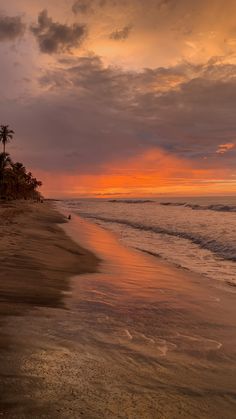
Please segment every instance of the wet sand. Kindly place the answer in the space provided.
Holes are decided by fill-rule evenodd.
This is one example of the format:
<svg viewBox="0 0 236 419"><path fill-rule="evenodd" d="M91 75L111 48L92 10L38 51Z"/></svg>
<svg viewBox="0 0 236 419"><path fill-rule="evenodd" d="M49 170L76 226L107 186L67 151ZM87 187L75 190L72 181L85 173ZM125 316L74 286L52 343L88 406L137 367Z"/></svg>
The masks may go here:
<svg viewBox="0 0 236 419"><path fill-rule="evenodd" d="M99 261L92 253L82 248L70 239L57 225L67 222L64 216L56 211L48 203L31 203L23 201L19 202L0 203L0 336L0 416L19 417L20 411L25 409L24 381L27 377L22 376L21 365L24 352L30 350L30 337L27 330L31 314L37 308L45 307L65 309L64 296L70 288L70 277L75 274L96 271ZM20 338L16 333L16 327L19 315L21 319L21 333ZM13 325L13 331L8 326L9 320ZM27 314L27 318L22 319Z"/></svg>
<svg viewBox="0 0 236 419"><path fill-rule="evenodd" d="M156 258L122 246L113 234L74 215L70 223L63 224L63 228L70 237L98 256L102 261L99 266L99 272L74 276L64 298L64 307L47 307L35 309L25 315L8 317L2 329L20 349L17 354L18 376L12 379L9 367L5 377L6 392L8 403L4 408L4 417L31 418L109 418L148 419L203 418L232 419L236 417L236 321L235 290L214 281L210 281L186 271L169 266ZM13 398L8 382L14 382L14 387L17 391ZM12 358L12 344L7 351L9 362Z"/></svg>

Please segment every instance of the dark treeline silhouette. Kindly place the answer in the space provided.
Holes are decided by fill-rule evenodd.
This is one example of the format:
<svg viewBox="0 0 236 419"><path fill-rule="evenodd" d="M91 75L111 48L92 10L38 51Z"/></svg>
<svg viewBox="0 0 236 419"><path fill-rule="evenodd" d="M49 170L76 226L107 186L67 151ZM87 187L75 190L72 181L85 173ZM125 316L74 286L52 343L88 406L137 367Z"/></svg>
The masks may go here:
<svg viewBox="0 0 236 419"><path fill-rule="evenodd" d="M0 153L0 199L34 199L38 200L41 199L41 196L37 189L43 184L39 181L33 176L31 172L28 172L23 164L18 162L13 162L8 153L6 153L6 145L13 137L14 131L10 130L8 125L0 125L0 141L3 145L3 152Z"/></svg>

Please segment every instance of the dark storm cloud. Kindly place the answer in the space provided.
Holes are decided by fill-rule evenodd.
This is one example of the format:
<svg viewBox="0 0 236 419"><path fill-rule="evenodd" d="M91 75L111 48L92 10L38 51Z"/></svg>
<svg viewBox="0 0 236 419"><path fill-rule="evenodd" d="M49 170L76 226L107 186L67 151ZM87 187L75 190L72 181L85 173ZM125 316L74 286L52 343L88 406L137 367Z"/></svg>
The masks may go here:
<svg viewBox="0 0 236 419"><path fill-rule="evenodd" d="M0 15L0 42L2 41L6 41L10 40L11 41L23 35L25 30L25 26L21 19L21 17L19 16L12 17L8 16Z"/></svg>
<svg viewBox="0 0 236 419"><path fill-rule="evenodd" d="M47 10L43 10L38 17L38 24L31 27L31 30L35 37L39 45L40 50L44 53L51 54L66 51L70 51L74 47L78 47L81 43L85 36L86 32L86 26L78 24L74 24L70 26L58 22L54 22L48 15Z"/></svg>
<svg viewBox="0 0 236 419"><path fill-rule="evenodd" d="M114 31L110 34L110 39L118 41L121 40L126 40L129 36L132 29L132 26L130 25L126 26L123 29Z"/></svg>

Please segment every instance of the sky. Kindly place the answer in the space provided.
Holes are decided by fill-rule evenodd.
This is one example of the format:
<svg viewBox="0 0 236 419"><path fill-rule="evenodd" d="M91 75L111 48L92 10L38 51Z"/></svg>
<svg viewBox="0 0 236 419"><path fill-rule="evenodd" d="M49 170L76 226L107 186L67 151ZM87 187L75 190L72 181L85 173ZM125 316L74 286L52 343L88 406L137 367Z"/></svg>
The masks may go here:
<svg viewBox="0 0 236 419"><path fill-rule="evenodd" d="M9 124L16 136L7 149L15 161L22 161L43 183L42 193L48 197L80 197L190 195L236 195L236 0L110 0L0 0L0 87L0 124Z"/></svg>

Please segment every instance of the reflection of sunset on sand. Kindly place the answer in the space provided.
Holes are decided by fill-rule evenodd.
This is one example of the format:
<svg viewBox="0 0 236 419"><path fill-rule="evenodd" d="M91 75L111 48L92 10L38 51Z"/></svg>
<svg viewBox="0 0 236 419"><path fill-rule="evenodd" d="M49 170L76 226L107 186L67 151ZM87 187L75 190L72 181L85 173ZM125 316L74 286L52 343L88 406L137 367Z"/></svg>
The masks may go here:
<svg viewBox="0 0 236 419"><path fill-rule="evenodd" d="M113 418L147 419L159 417L168 418L210 417L232 419L235 415L235 314L235 288L202 277L167 264L157 258L123 246L112 233L81 219L74 214L63 227L69 238L54 224L64 220L46 204L21 204L19 208L14 203L4 226L5 239L2 252L2 277L1 294L3 299L1 315L1 411L13 417L33 417L64 418L79 417L108 419ZM100 260L97 273L75 276L77 272L94 271L98 260L89 252L77 246L70 238L78 242L97 255ZM73 275L72 286L68 287L68 275Z"/></svg>
<svg viewBox="0 0 236 419"><path fill-rule="evenodd" d="M91 418L171 418L209 417L233 419L235 411L234 397L235 379L235 326L234 305L235 295L222 287L218 288L210 281L203 282L200 277L167 265L150 256L123 247L112 234L74 216L71 222L65 225L65 230L73 239L78 240L103 259L97 274L74 277L72 292L67 298L67 311L41 310L40 316L34 315L27 321L29 325L27 333L36 342L40 339L40 349L35 347L23 365L24 374L30 377L39 376L38 391L39 399L47 403L47 413L53 417L55 410L51 400L55 400L59 417L75 417L78 411L86 417ZM19 319L18 324L19 328L24 320ZM30 396L35 397L33 388Z"/></svg>
<svg viewBox="0 0 236 419"><path fill-rule="evenodd" d="M235 313L235 295L234 288L169 265L154 257L125 247L119 243L113 234L74 215L63 228L69 236L96 254L100 260L97 273L74 276L71 289L68 288L67 275L95 269L97 260L92 254L78 247L55 226L55 222L62 222L62 217L44 204L32 204L31 210L27 203L23 213L15 214L15 224L4 227L9 241L7 245L12 250L11 240L15 234L18 239L27 236L28 240L22 247L16 240L13 254L2 265L8 274L8 281L5 285L5 310L2 315L1 346L1 384L2 392L1 411L10 413L10 417L48 417L68 418L75 417L98 418L171 418L210 417L233 419L235 411ZM30 259L25 260L24 251L31 255ZM19 272L19 260L23 265ZM5 391L6 375L8 386Z"/></svg>

